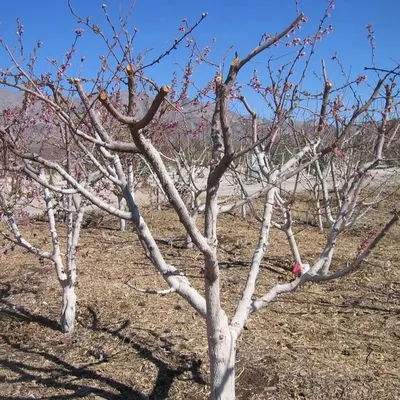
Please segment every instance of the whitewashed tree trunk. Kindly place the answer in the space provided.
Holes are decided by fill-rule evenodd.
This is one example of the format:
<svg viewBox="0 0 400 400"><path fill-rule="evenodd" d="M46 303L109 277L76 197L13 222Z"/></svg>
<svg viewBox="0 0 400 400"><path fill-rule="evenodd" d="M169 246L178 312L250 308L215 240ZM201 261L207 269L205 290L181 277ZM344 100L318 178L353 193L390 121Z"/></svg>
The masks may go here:
<svg viewBox="0 0 400 400"><path fill-rule="evenodd" d="M279 229L283 230L287 238L292 255L295 262L301 263L301 257L300 253L295 237L292 227L292 216L290 208L291 207L286 205L281 196L271 189L272 194L268 194L267 198L267 202L276 201L284 212L284 224L280 225L275 223L274 225L278 227ZM270 195L274 196L271 201L269 197ZM270 212L272 215L272 208Z"/></svg>
<svg viewBox="0 0 400 400"><path fill-rule="evenodd" d="M156 206L158 211L162 210L161 209L161 201L160 190L158 186L157 186L155 190L156 190Z"/></svg>
<svg viewBox="0 0 400 400"><path fill-rule="evenodd" d="M190 217L193 224L194 226L196 223L197 219L199 215L199 209L200 207L198 195L193 191L191 191L191 210ZM192 249L194 248L194 244L189 232L186 232L185 243L185 247L188 249Z"/></svg>
<svg viewBox="0 0 400 400"><path fill-rule="evenodd" d="M314 187L314 195L316 207L317 220L318 226L321 232L323 231L323 224L321 207L319 197L319 186L317 183Z"/></svg>
<svg viewBox="0 0 400 400"><path fill-rule="evenodd" d="M194 245L192 240L189 234L187 233L186 232L185 241L185 248L190 250L194 248Z"/></svg>
<svg viewBox="0 0 400 400"><path fill-rule="evenodd" d="M206 316L208 347L208 351L210 364L210 378L211 394L210 398L213 400L226 400L235 399L235 342L232 337L229 327L227 316L221 307L220 294L220 284L218 263L216 258L206 263L205 274L205 284L207 315Z"/></svg>
<svg viewBox="0 0 400 400"><path fill-rule="evenodd" d="M66 195L66 210L68 219L67 234L67 240L65 260L66 267L64 267L61 254L61 248L55 222L52 194L46 186L44 189L44 197L49 223L50 233L52 238L53 252L49 258L53 261L55 268L58 280L62 289L62 301L60 321L61 329L63 333L72 333L75 325L76 303L75 285L76 279L76 251L79 239L81 226L86 206L86 199L79 199L70 194ZM40 178L47 183L47 179L43 169L40 172ZM78 206L75 213L73 209Z"/></svg>
<svg viewBox="0 0 400 400"><path fill-rule="evenodd" d="M128 189L130 192L133 199L135 198L134 195L134 173L133 166L132 162L129 162L128 167L127 181Z"/></svg>
<svg viewBox="0 0 400 400"><path fill-rule="evenodd" d="M188 249L192 249L194 248L194 244L192 239L189 233L187 232L186 231L185 240L185 248ZM198 216L198 212L195 210L191 215L192 220L195 225Z"/></svg>
<svg viewBox="0 0 400 400"><path fill-rule="evenodd" d="M332 159L331 160L330 162L331 168L332 184L336 199L339 209L342 205L342 200L340 194L337 177L336 176L335 165Z"/></svg>
<svg viewBox="0 0 400 400"><path fill-rule="evenodd" d="M290 226L283 230L284 231L286 235L294 261L297 262L301 263L301 257L299 249L297 243L295 239L294 233L291 226Z"/></svg>
<svg viewBox="0 0 400 400"><path fill-rule="evenodd" d="M61 315L60 319L61 329L63 333L69 333L73 332L75 324L76 306L76 296L75 291L74 282L69 280L61 282L62 288L62 306Z"/></svg>
<svg viewBox="0 0 400 400"><path fill-rule="evenodd" d="M242 218L246 218L247 214L247 205L245 204L243 204L241 208L241 214ZM241 197L243 198L241 199L245 199L245 197L246 197L244 193L242 193Z"/></svg>
<svg viewBox="0 0 400 400"><path fill-rule="evenodd" d="M221 326L213 332L209 332L208 340L209 346L210 372L211 400L230 400L235 399L235 364L236 344L232 337L227 323L223 326L223 330Z"/></svg>
<svg viewBox="0 0 400 400"><path fill-rule="evenodd" d="M329 195L328 186L326 179L321 169L320 164L317 159L315 163L316 171L316 178L319 183L317 188L321 187L323 196L325 213L326 219L328 223L333 224L335 221L332 215L331 202Z"/></svg>
<svg viewBox="0 0 400 400"><path fill-rule="evenodd" d="M383 152L384 144L387 139L390 117L392 109L393 102L392 91L392 85L386 83L385 88L385 107L382 116L383 116L381 124L378 129L378 135L374 151L374 159L381 161L383 156Z"/></svg>
<svg viewBox="0 0 400 400"><path fill-rule="evenodd" d="M317 262L314 264L313 269L314 272L320 272L325 275L328 273L331 263L332 259L335 249L337 239L342 230L344 226L344 221L342 216L346 214L347 208L345 208L342 213L341 217L337 218L334 224L331 228L327 241L326 245Z"/></svg>
<svg viewBox="0 0 400 400"><path fill-rule="evenodd" d="M127 207L126 199L122 196L118 196L118 199L119 209L123 211L126 211ZM126 221L123 217L119 219L120 223L120 230L122 231L126 231Z"/></svg>

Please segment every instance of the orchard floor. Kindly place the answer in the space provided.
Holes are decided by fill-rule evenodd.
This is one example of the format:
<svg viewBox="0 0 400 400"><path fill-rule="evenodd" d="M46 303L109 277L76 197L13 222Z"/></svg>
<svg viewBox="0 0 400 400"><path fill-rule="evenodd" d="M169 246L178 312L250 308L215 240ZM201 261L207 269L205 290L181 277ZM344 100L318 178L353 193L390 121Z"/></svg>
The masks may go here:
<svg viewBox="0 0 400 400"><path fill-rule="evenodd" d="M165 289L166 285L146 258L134 233L117 231L117 222L105 219L89 223L82 233L82 243L79 249L77 319L75 333L63 335L59 329L60 290L52 265L0 240L0 399L196 399L206 399L209 391L205 322L176 293L165 296L140 293L126 285L128 281L144 289ZM342 279L319 285L308 284L295 293L281 296L267 308L251 316L246 329L238 344L236 373L238 399L400 399L400 223L385 238L362 268ZM225 215L220 220L219 250L222 270L223 306L231 316L245 282L252 251L259 237L255 218ZM143 214L167 259L185 273L195 287L202 291L201 255L198 251L183 249L183 232L171 210L156 211L148 209ZM276 282L291 280L291 257L284 238L279 231L273 230L268 253L264 258L256 295L261 295ZM372 219L363 222L341 237L333 263L333 269L343 266L354 257L361 242L391 215L381 206L373 212ZM312 262L323 247L326 234L307 224L296 224L295 229L304 262ZM21 231L35 243L48 248L50 241L45 222L30 220L21 225Z"/></svg>

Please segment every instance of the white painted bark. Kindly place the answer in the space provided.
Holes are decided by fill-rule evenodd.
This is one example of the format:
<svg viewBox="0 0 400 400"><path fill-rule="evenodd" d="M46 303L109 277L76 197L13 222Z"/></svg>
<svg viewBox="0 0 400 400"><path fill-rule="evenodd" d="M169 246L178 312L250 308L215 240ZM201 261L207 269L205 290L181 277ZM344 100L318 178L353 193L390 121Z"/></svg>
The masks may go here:
<svg viewBox="0 0 400 400"><path fill-rule="evenodd" d="M206 312L206 303L204 299L190 284L187 278L178 272L176 268L166 262L152 234L140 213L122 167L119 156L115 156L114 161L115 169L119 179L122 183L123 194L127 201L130 219L135 225L138 236L143 247L146 253L156 268L169 285L172 288L180 295L189 302L197 312L205 318ZM169 183L168 188L172 190L176 190L164 165L164 170L159 171L161 177L160 181L164 182L167 180ZM190 216L186 222L191 225ZM177 193L173 196L179 196ZM178 201L180 199L173 197Z"/></svg>
<svg viewBox="0 0 400 400"><path fill-rule="evenodd" d="M118 196L119 209L123 211L126 211L126 199L122 196ZM126 231L126 220L122 218L119 219L120 223L120 231Z"/></svg>
<svg viewBox="0 0 400 400"><path fill-rule="evenodd" d="M156 207L159 212L161 209L161 203L160 190L158 186L155 188L156 194Z"/></svg>
<svg viewBox="0 0 400 400"><path fill-rule="evenodd" d="M325 214L327 219L328 223L332 224L336 221L335 220L332 215L331 202L330 198L329 197L328 185L327 184L326 179L322 172L318 159L315 163L316 171L317 175L317 179L321 185L324 203Z"/></svg>
<svg viewBox="0 0 400 400"><path fill-rule="evenodd" d="M194 248L194 244L192 239L189 233L187 232L186 231L185 240L185 247L188 249L192 249ZM192 206L191 217L193 224L195 224L199 214L198 210L198 206L194 205Z"/></svg>
<svg viewBox="0 0 400 400"><path fill-rule="evenodd" d="M254 252L252 261L245 288L241 297L230 325L231 330L234 342L238 339L243 331L246 322L250 312L250 307L255 290L261 262L267 249L272 220L273 206L276 192L278 188L274 187L268 192L264 207L264 211L260 229L260 235L258 244Z"/></svg>
<svg viewBox="0 0 400 400"><path fill-rule="evenodd" d="M74 329L75 324L76 304L76 298L75 289L73 284L63 280L62 285L63 285L62 290L62 305L60 322L61 326L62 333L72 333Z"/></svg>
<svg viewBox="0 0 400 400"><path fill-rule="evenodd" d="M232 338L228 323L228 319L221 305L221 298L219 268L217 254L217 228L218 206L218 192L221 178L231 163L230 155L232 151L231 132L226 116L227 110L227 87L219 82L216 87L216 106L212 120L212 130L211 134L213 143L212 156L215 164L211 166L207 183L205 213L205 220L204 235L210 248L204 253L205 265L205 290L207 309L206 322L207 328L208 350L210 365L210 380L211 392L210 399L215 400L226 400L235 398L235 379L234 366L235 342Z"/></svg>
<svg viewBox="0 0 400 400"><path fill-rule="evenodd" d="M64 267L61 254L61 248L56 226L53 206L52 195L48 188L44 188L44 197L49 223L50 232L52 240L53 249L53 253L51 258L54 264L58 280L63 290L60 322L62 332L67 333L71 333L74 328L76 301L74 291L74 286L76 274L75 270L72 277L74 278L71 282L71 271ZM40 173L40 179L47 181L43 168ZM67 264L69 264L70 255L68 251L69 247L67 243ZM71 204L71 195L68 196L68 208ZM69 208L69 220L71 217L71 211ZM71 238L67 238L67 242L71 242ZM70 224L70 219L68 223Z"/></svg>
<svg viewBox="0 0 400 400"><path fill-rule="evenodd" d="M247 205L245 204L243 204L241 208L241 214L242 218L246 218L247 214ZM242 200L246 198L244 193L243 192L241 196Z"/></svg>
<svg viewBox="0 0 400 400"><path fill-rule="evenodd" d="M383 156L383 150L385 141L387 138L389 124L393 103L392 90L392 86L389 84L385 84L385 105L384 110L382 113L382 120L381 124L378 129L378 133L375 147L374 152L374 158L377 160L381 160Z"/></svg>
<svg viewBox="0 0 400 400"><path fill-rule="evenodd" d="M192 240L189 234L186 231L185 238L185 248L189 250L193 249L194 247L194 245Z"/></svg>
<svg viewBox="0 0 400 400"><path fill-rule="evenodd" d="M228 319L221 307L220 296L220 288L219 275L212 278L205 276L207 314L206 318L207 328L208 350L210 364L210 372L211 400L226 400L235 398L235 340L232 338L228 323ZM206 274L210 269L214 270L217 268L210 265L206 267Z"/></svg>
<svg viewBox="0 0 400 400"><path fill-rule="evenodd" d="M335 164L332 158L330 161L331 170L332 182L333 189L335 194L336 200L340 209L341 205L342 207L342 200L340 195L338 181L337 176L337 172L335 169Z"/></svg>
<svg viewBox="0 0 400 400"><path fill-rule="evenodd" d="M80 231L86 204L86 199L77 199L77 196L71 193L66 196L67 230L67 241L65 255L65 268L62 260L61 247L56 227L52 193L47 187L44 187L43 192L49 224L49 230L52 238L53 252L50 258L54 263L58 280L62 289L62 303L60 321L62 333L70 333L74 330L76 307L75 283L76 281L76 267L77 263L76 256L76 249L79 241ZM43 168L39 172L40 181L47 182L47 178Z"/></svg>
<svg viewBox="0 0 400 400"><path fill-rule="evenodd" d="M294 262L298 262L298 263L302 264L301 259L300 251L295 238L295 235L292 228L292 216L290 208L283 200L280 194L275 190L275 199L280 206L283 211L284 221L283 225L279 225L275 223L273 224L284 232L288 241L290 249L291 250ZM295 193L295 190L292 192Z"/></svg>
<svg viewBox="0 0 400 400"><path fill-rule="evenodd" d="M135 199L134 194L134 173L132 161L128 163L128 168L127 181L128 189L131 193L133 199Z"/></svg>
<svg viewBox="0 0 400 400"><path fill-rule="evenodd" d="M323 224L321 208L319 197L319 186L317 183L314 187L314 196L316 209L317 219L318 226L320 231L322 232L324 227L323 228Z"/></svg>
<svg viewBox="0 0 400 400"><path fill-rule="evenodd" d="M339 235L342 231L345 226L346 220L346 215L348 211L349 202L345 202L342 207L335 222L332 226L329 233L325 247L318 260L312 268L312 273L321 273L325 276L328 272L331 264L332 259L335 249L337 239Z"/></svg>
<svg viewBox="0 0 400 400"><path fill-rule="evenodd" d="M310 161L296 167L296 166L303 157L312 150L315 151L321 141L317 141L305 146L282 166L278 174L273 183L267 183L265 186L253 193L248 195L245 199L241 199L229 204L218 206L218 213L227 213L239 207L263 196L274 186L278 186L283 182L298 174L305 169L316 160L319 156L313 156ZM269 168L265 165L265 158L262 154L257 156L261 172L262 170L261 176L267 177L270 172Z"/></svg>
<svg viewBox="0 0 400 400"><path fill-rule="evenodd" d="M207 309L206 322L207 328L208 352L210 363L210 372L211 400L226 400L235 398L235 377L234 368L235 342L232 338L228 323L228 319L221 306L219 267L216 253L217 243L217 217L218 213L217 200L217 196L219 184L218 181L208 185L207 192L205 218L205 235L212 249L211 253L205 254L205 289Z"/></svg>
<svg viewBox="0 0 400 400"><path fill-rule="evenodd" d="M300 264L302 263L301 258L300 251L296 241L294 233L292 228L290 224L288 227L284 227L283 229L287 238L292 255L295 262L299 262Z"/></svg>
<svg viewBox="0 0 400 400"><path fill-rule="evenodd" d="M18 245L25 248L32 253L52 261L55 269L56 275L62 289L62 301L60 321L62 332L71 333L74 329L76 305L76 298L74 288L76 277L76 247L78 243L80 230L85 208L85 200L77 201L73 199L73 195L69 194L67 199L66 210L68 214L67 243L65 254L66 258L65 267L63 262L60 242L56 227L55 212L54 213L52 194L48 188L44 187L43 195L46 205L46 211L48 218L49 228L52 244L52 252L44 251L34 246L21 235L14 217L11 211L6 212L9 225L9 229L13 236L13 238L1 232L4 237ZM79 204L79 208L75 219L72 218L73 210L73 204ZM43 169L39 173L39 178L46 183L47 179ZM0 197L2 203L6 204L3 194Z"/></svg>
<svg viewBox="0 0 400 400"><path fill-rule="evenodd" d="M397 211L395 211L393 217L384 226L380 232L369 245L357 258L354 262L347 264L347 266L336 272L328 275L320 275L315 272L315 268L313 267L307 272L300 277L291 282L283 284L278 284L274 286L262 297L252 302L249 309L249 313L253 313L265 307L277 297L281 294L292 292L296 290L307 282L317 282L315 283L330 281L344 276L355 270L361 263L371 252L384 237L393 226L393 225L399 221L399 215Z"/></svg>

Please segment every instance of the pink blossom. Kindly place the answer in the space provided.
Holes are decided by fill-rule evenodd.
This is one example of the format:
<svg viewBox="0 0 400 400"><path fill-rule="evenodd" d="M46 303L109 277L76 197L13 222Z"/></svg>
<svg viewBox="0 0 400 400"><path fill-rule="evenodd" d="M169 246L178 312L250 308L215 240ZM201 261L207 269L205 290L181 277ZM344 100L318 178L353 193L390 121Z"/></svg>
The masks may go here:
<svg viewBox="0 0 400 400"><path fill-rule="evenodd" d="M367 79L367 76L365 75L361 75L359 76L358 76L356 80L356 84L359 85L359 84Z"/></svg>
<svg viewBox="0 0 400 400"><path fill-rule="evenodd" d="M345 158L345 154L343 152L340 148L336 146L335 148L334 146L333 152L335 156L341 159L344 159Z"/></svg>

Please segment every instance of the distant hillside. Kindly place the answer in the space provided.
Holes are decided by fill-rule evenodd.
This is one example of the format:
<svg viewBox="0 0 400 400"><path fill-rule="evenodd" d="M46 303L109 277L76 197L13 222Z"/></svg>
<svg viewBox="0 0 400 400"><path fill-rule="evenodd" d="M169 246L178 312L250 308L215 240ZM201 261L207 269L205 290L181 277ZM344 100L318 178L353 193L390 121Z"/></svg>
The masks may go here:
<svg viewBox="0 0 400 400"><path fill-rule="evenodd" d="M214 109L198 103L194 103L190 98L183 102L181 112L167 112L164 116L169 122L178 122L178 127L169 132L172 135L182 133L182 129L195 133L200 133L199 128L202 124L206 123L202 133L207 137L210 133L210 125ZM59 130L41 122L36 124L22 132L24 137L29 137L31 142L29 147L31 151L40 153L54 159L60 157L60 150L56 147L59 142ZM239 140L245 137L251 137L251 120L250 116L243 116L234 112L229 112L228 117L231 123L234 140ZM23 98L22 94L6 88L0 88L0 112L6 108L18 106L22 104ZM138 95L136 110L139 118L145 115L151 104L153 98L147 94ZM259 129L263 130L267 130L270 125L269 121L260 121ZM121 100L123 104L128 104L128 96L127 92L121 92ZM35 104L33 108L35 115L40 109L40 104ZM78 98L76 101L78 110L84 107ZM44 140L43 134L47 136Z"/></svg>
<svg viewBox="0 0 400 400"><path fill-rule="evenodd" d="M0 111L4 110L5 108L17 106L21 104L23 99L23 95L19 92L15 92L8 89L2 88L0 86Z"/></svg>
<svg viewBox="0 0 400 400"><path fill-rule="evenodd" d="M195 104L189 99L188 99L182 103L182 113L178 113L172 112L166 116L172 122L177 121L177 122L185 120L185 125L189 130L196 131L202 122L206 121L210 122L213 114L213 107L209 108L203 107L202 113L199 112L200 106ZM0 111L4 110L5 108L18 106L22 104L23 98L23 94L4 88L0 88ZM241 116L238 114L233 112L229 112L229 116L233 127L234 135L241 136L241 131L245 128L246 122L249 118ZM137 113L139 117L143 116L151 105L152 99L148 94L138 95L137 104ZM121 95L122 104L128 104L128 94L124 91ZM78 108L84 107L80 103L77 99ZM39 123L35 130L36 134L40 124Z"/></svg>

